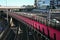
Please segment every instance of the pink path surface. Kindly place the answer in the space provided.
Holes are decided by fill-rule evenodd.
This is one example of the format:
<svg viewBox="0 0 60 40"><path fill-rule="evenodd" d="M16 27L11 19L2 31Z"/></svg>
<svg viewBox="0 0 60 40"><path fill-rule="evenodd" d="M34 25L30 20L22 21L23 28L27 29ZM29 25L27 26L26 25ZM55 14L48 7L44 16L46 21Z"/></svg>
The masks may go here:
<svg viewBox="0 0 60 40"><path fill-rule="evenodd" d="M27 23L33 26L33 27L39 29L42 33L42 31L44 27L44 31L47 36L48 36L48 34L47 27L49 29L50 37L54 39L54 32L56 35L56 40L60 40L60 31L57 30L45 25L35 21L25 17L21 16L18 15L14 13L10 13L9 15L18 20L22 20ZM40 26L40 30L39 28Z"/></svg>

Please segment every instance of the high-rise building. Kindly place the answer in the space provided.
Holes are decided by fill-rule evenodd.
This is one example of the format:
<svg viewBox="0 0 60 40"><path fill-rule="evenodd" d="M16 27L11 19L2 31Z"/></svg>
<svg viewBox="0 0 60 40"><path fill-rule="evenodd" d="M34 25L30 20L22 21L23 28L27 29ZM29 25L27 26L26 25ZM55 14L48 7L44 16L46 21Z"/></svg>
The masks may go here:
<svg viewBox="0 0 60 40"><path fill-rule="evenodd" d="M35 7L37 7L37 5L36 0L35 1L35 5L34 3Z"/></svg>
<svg viewBox="0 0 60 40"><path fill-rule="evenodd" d="M59 9L60 7L60 0L50 0L50 8L52 8L55 9L53 8Z"/></svg>
<svg viewBox="0 0 60 40"><path fill-rule="evenodd" d="M59 9L60 7L60 0L35 0L35 7L39 9L46 9L47 6L50 6L51 9L56 9L54 8Z"/></svg>
<svg viewBox="0 0 60 40"><path fill-rule="evenodd" d="M54 0L50 0L50 9L55 9L55 4Z"/></svg>
<svg viewBox="0 0 60 40"><path fill-rule="evenodd" d="M54 0L54 3L56 8L60 8L60 0Z"/></svg>
<svg viewBox="0 0 60 40"><path fill-rule="evenodd" d="M35 0L35 4L36 8L42 9L46 9L46 7L50 4L50 0Z"/></svg>

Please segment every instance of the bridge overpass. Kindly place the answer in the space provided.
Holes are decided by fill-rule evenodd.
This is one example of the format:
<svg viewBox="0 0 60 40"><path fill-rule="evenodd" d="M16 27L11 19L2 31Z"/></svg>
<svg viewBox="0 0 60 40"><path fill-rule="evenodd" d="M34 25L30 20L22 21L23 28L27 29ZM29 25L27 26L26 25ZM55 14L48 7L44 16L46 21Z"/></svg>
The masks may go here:
<svg viewBox="0 0 60 40"><path fill-rule="evenodd" d="M13 11L17 10L22 11L28 11L29 10L30 11L34 9L34 7L26 7L14 6L0 6L0 12L2 10L7 11L5 10Z"/></svg>
<svg viewBox="0 0 60 40"><path fill-rule="evenodd" d="M22 9L26 8L26 7L14 6L0 6L0 10L3 9Z"/></svg>
<svg viewBox="0 0 60 40"><path fill-rule="evenodd" d="M23 24L27 26L24 27L26 27L30 30L33 30L31 31L36 33L38 38L39 38L38 34L39 35L41 36L39 37L43 37L40 39L44 40L60 40L60 34L59 36L60 32L60 31L56 29L55 29L48 25L48 26L44 24L42 24L42 23L38 21L27 17L23 15L20 15L24 13L23 12L19 13L20 14L12 12L8 12L8 21L10 25L10 20L12 19L14 24L16 25L14 26L20 26L20 24L21 22L23 26ZM5 17L7 13L2 13L5 14ZM38 39L38 40L39 40L39 39Z"/></svg>

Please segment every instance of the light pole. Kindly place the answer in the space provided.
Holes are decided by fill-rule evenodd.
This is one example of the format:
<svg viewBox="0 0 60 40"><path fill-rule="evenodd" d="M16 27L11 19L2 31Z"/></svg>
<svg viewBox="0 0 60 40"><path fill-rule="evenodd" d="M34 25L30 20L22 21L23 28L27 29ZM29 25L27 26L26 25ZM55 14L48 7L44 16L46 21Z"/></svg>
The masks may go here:
<svg viewBox="0 0 60 40"><path fill-rule="evenodd" d="M51 15L52 9L55 9L54 2L54 0L50 0L50 5L49 16L49 25L51 20Z"/></svg>
<svg viewBox="0 0 60 40"><path fill-rule="evenodd" d="M6 7L7 19L7 24L8 22L8 13L7 4L7 0L6 1Z"/></svg>
<svg viewBox="0 0 60 40"><path fill-rule="evenodd" d="M51 10L50 8L49 15L49 16L48 20L49 18L48 22L49 20L49 24L50 26L51 15Z"/></svg>

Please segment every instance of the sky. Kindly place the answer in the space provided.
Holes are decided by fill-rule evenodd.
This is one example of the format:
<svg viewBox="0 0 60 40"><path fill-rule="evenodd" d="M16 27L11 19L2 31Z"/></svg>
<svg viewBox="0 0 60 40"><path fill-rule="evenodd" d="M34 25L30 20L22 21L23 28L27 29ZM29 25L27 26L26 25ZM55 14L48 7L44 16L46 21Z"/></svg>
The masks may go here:
<svg viewBox="0 0 60 40"><path fill-rule="evenodd" d="M28 5L34 5L34 0L0 0L0 5L5 6L17 6Z"/></svg>

